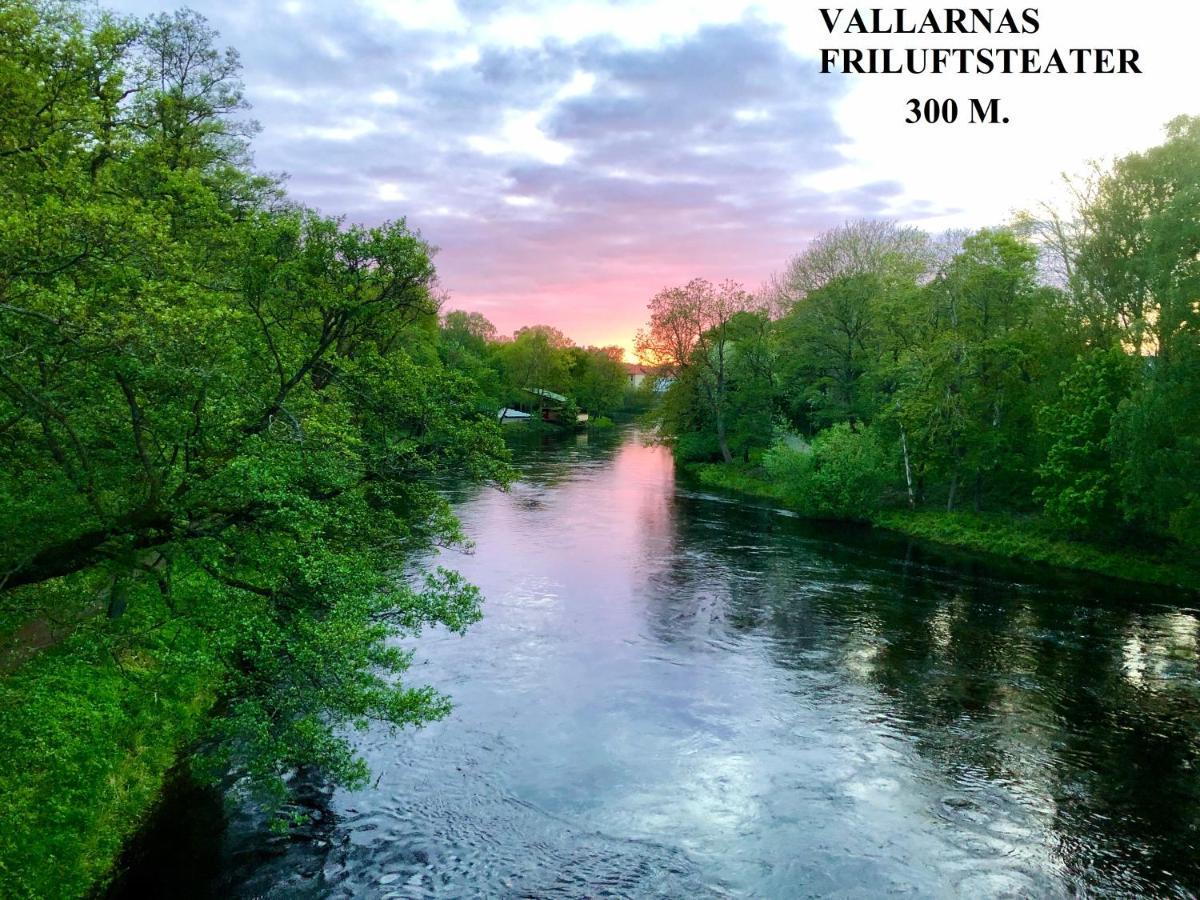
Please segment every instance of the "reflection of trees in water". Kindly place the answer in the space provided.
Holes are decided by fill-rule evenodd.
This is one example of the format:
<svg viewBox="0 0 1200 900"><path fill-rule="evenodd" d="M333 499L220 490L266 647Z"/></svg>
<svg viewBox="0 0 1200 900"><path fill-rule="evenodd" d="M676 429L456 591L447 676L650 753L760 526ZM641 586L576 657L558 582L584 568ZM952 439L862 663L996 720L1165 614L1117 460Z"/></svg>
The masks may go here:
<svg viewBox="0 0 1200 900"><path fill-rule="evenodd" d="M506 444L513 453L513 465L519 482L541 490L557 486L579 475L581 469L599 468L612 459L628 435L624 429L608 429L595 434L559 429L525 429L518 426L506 426L504 432ZM453 504L460 506L475 500L482 494L496 488L470 479L445 476L436 485Z"/></svg>
<svg viewBox="0 0 1200 900"><path fill-rule="evenodd" d="M666 641L699 638L718 642L750 629L770 635L774 662L799 671L828 668L842 684L856 680L877 690L888 721L911 736L918 753L962 789L1000 788L1053 837L1052 851L1065 871L1084 886L1140 890L1174 879L1191 891L1200 888L1200 645L1200 625L1195 614L1129 600L1126 590L1075 579L1016 585L1010 569L954 565L909 548L907 558L869 534L847 532L835 543L820 539L821 529L786 520L765 511L680 499L669 566L652 578L648 597L655 635Z"/></svg>
<svg viewBox="0 0 1200 900"><path fill-rule="evenodd" d="M516 425L505 431L506 443L513 452L513 460L520 481L542 488L550 488L578 476L581 470L601 467L613 458L628 436L626 429L612 428L593 433L577 432L567 429L525 429Z"/></svg>

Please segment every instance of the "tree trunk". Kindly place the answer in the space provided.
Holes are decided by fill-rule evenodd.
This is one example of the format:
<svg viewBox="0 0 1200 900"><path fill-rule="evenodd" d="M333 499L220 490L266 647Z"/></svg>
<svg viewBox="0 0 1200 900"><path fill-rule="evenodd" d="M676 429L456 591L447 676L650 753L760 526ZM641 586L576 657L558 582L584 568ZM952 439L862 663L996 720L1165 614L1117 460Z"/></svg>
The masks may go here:
<svg viewBox="0 0 1200 900"><path fill-rule="evenodd" d="M910 508L915 508L915 500L908 447L905 431L902 426L900 431L904 468L908 497L908 501Z"/></svg>
<svg viewBox="0 0 1200 900"><path fill-rule="evenodd" d="M981 511L982 477L982 473L977 470L975 474L973 494L973 505L974 511L977 515Z"/></svg>
<svg viewBox="0 0 1200 900"><path fill-rule="evenodd" d="M726 435L724 417L722 412L719 408L716 412L716 421L718 441L724 462L729 463L733 463L733 458L729 448Z"/></svg>
<svg viewBox="0 0 1200 900"><path fill-rule="evenodd" d="M950 483L946 509L947 509L947 512L952 512L958 483L958 475L956 471Z"/></svg>

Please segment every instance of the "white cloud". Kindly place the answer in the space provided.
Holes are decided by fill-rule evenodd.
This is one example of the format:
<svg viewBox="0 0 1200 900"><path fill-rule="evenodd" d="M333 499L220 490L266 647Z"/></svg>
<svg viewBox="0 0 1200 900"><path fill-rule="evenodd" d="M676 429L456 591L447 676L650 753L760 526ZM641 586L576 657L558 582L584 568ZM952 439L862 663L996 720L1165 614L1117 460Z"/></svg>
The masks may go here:
<svg viewBox="0 0 1200 900"><path fill-rule="evenodd" d="M387 182L377 185L376 194L379 200L389 203L403 202L407 199L407 195L403 191L400 186L394 183Z"/></svg>
<svg viewBox="0 0 1200 900"><path fill-rule="evenodd" d="M463 15L454 0L369 0L367 5L377 13L391 20L405 29L451 32L460 32L466 29L469 23Z"/></svg>
<svg viewBox="0 0 1200 900"><path fill-rule="evenodd" d="M543 114L540 110L528 111L508 111L503 126L496 135L475 135L467 138L467 144L473 149L486 155L504 155L530 158L553 165L561 165L573 154L570 147L547 136L540 126Z"/></svg>
<svg viewBox="0 0 1200 900"><path fill-rule="evenodd" d="M378 125L372 120L361 118L344 119L332 125L307 125L297 128L293 133L294 137L339 142L351 142L378 131Z"/></svg>
<svg viewBox="0 0 1200 900"><path fill-rule="evenodd" d="M399 103L400 99L400 95L394 90L390 88L382 88L375 91L369 95L369 99L373 104L381 106L393 106Z"/></svg>

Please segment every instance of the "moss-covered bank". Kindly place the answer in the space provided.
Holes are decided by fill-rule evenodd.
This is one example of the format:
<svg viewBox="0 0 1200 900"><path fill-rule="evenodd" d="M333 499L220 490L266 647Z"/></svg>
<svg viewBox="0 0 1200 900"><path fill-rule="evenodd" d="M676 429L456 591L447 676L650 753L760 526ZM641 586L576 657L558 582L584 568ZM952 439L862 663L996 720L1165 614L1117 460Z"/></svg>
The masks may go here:
<svg viewBox="0 0 1200 900"><path fill-rule="evenodd" d="M1168 555L1157 555L1145 549L1118 548L1071 540L1053 532L1039 518L994 514L977 514L959 511L890 509L878 511L869 516L870 525L945 546L1017 560L1043 564L1134 581L1200 590L1200 564ZM689 464L684 470L705 485L733 491L754 497L769 499L791 509L800 507L780 485L771 482L761 468L752 464L714 464Z"/></svg>

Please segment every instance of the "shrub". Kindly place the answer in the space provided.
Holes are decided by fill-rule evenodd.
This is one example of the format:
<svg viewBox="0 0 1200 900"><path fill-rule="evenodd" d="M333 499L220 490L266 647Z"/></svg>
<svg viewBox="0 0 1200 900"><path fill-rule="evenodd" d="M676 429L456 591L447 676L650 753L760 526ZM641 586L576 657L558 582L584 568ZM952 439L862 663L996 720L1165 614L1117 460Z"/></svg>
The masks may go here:
<svg viewBox="0 0 1200 900"><path fill-rule="evenodd" d="M889 468L886 455L875 433L869 428L855 429L843 422L820 432L814 440L810 451L797 450L778 443L763 456L763 466L788 500L806 514L814 517L856 520L868 520L878 508L889 479Z"/></svg>

